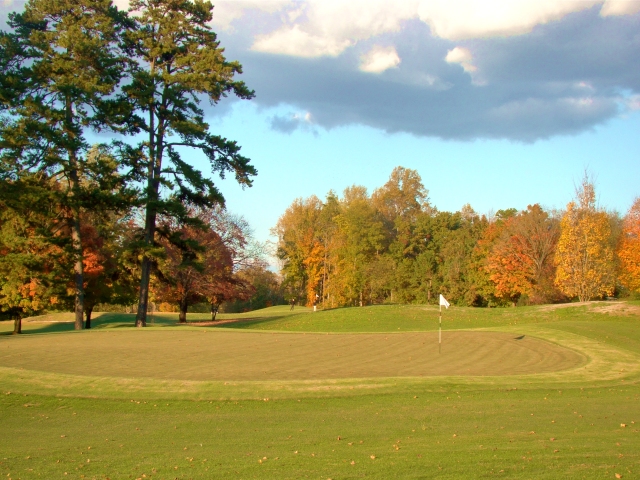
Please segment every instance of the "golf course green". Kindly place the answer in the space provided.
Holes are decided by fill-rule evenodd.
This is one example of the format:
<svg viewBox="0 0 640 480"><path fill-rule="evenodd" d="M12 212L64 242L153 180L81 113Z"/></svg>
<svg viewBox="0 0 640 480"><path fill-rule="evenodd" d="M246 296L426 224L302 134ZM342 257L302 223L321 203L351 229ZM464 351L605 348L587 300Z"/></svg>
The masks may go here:
<svg viewBox="0 0 640 480"><path fill-rule="evenodd" d="M206 315L190 314L186 325L177 323L177 314L154 314L145 329L132 328L132 314L96 313L92 330L74 331L69 313L25 319L22 335L11 335L13 323L0 321L0 472L3 478L331 478L636 478L640 477L640 302L592 302L584 304L496 309L451 308L443 313L442 346L438 345L438 308L430 306L378 306L320 311L284 306L240 314L220 315L217 322L209 322Z"/></svg>

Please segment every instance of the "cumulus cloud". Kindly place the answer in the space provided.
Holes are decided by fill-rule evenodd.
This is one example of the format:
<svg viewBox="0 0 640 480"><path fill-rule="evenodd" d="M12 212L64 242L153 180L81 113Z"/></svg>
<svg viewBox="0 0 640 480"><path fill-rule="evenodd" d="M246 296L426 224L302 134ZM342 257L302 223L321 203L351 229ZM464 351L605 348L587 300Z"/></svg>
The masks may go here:
<svg viewBox="0 0 640 480"><path fill-rule="evenodd" d="M274 112L266 119L273 130L285 133L360 124L387 131L454 139L497 138L525 141L580 132L627 112L637 111L640 104L640 50L637 45L640 3L617 0L510 0L480 1L408 0L397 2L379 0L340 2L334 0L218 1L213 21L228 59L239 60L245 73L239 78L257 92L253 102L264 112ZM232 95L215 108L206 107L207 116L220 115L234 102Z"/></svg>
<svg viewBox="0 0 640 480"><path fill-rule="evenodd" d="M490 2L478 0L405 0L401 2L393 2L386 0L353 0L345 2L327 0L289 1L280 2L257 2L261 5L269 5L272 12L280 9L282 25L269 32L258 35L253 45L253 50L271 53L305 57L336 56L357 43L384 34L398 32L407 21L418 19L429 26L433 35L445 39L455 41L474 38L506 37L530 33L535 26L557 21L570 14L590 9L601 4L601 16L635 14L640 8L640 2L633 0L538 0L534 2L523 0L494 0ZM234 19L250 8L241 7L246 2L230 2L220 1L219 5L223 12L228 8L235 13Z"/></svg>
<svg viewBox="0 0 640 480"><path fill-rule="evenodd" d="M330 129L341 125L360 124L390 132L401 132L451 139L502 138L528 142L553 136L578 133L637 107L640 90L640 52L637 48L637 17L601 17L599 8L594 8L539 26L534 35L473 39L455 43L433 35L429 27L417 19L410 21L397 33L370 40L335 57L298 58L294 56L268 55L253 51L235 52L245 68L244 81L258 92L255 102L264 107L290 106L298 111L313 111L313 125ZM364 75L352 65L361 66L363 57L381 44L391 44L402 63L380 75ZM286 116L272 123L272 127L284 131L305 124ZM477 87L480 73L486 81L481 91Z"/></svg>
<svg viewBox="0 0 640 480"><path fill-rule="evenodd" d="M252 49L260 52L282 54L301 57L336 56L340 54L346 48L353 43L347 39L340 40L326 36L313 35L303 30L297 25L290 28L285 28L270 34L259 36L254 43Z"/></svg>
<svg viewBox="0 0 640 480"><path fill-rule="evenodd" d="M283 12L282 18L285 24L274 31L260 35L255 40L252 49L256 51L305 57L337 56L358 42L381 34L400 31L403 21L416 16L417 0L409 0L405 2L392 2L381 0L352 0L348 2L326 1L292 2ZM295 11L295 16L290 15Z"/></svg>
<svg viewBox="0 0 640 480"><path fill-rule="evenodd" d="M609 16L632 15L640 11L640 1L636 0L606 0L600 11L600 15L604 17Z"/></svg>
<svg viewBox="0 0 640 480"><path fill-rule="evenodd" d="M434 35L451 40L458 40L474 38L521 35L529 32L537 25L543 24L560 19L570 13L588 9L601 2L594 0L538 0L534 1L516 0L494 0L490 2L475 0L459 0L455 2L443 0L421 1L418 10L418 17L430 26Z"/></svg>
<svg viewBox="0 0 640 480"><path fill-rule="evenodd" d="M385 47L379 46L375 46L365 54L361 56L360 70L371 73L380 73L391 68L397 68L401 61L396 50L393 46Z"/></svg>

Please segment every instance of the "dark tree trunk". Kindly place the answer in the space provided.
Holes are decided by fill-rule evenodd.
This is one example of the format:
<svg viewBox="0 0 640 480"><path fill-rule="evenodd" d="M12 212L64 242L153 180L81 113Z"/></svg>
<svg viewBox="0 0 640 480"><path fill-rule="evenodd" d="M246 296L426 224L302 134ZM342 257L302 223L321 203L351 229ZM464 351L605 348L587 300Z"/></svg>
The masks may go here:
<svg viewBox="0 0 640 480"><path fill-rule="evenodd" d="M14 319L14 329L13 334L21 334L22 332L22 318L19 316Z"/></svg>
<svg viewBox="0 0 640 480"><path fill-rule="evenodd" d="M74 326L75 330L81 330L83 326L84 291L83 268L83 255L81 235L79 196L80 192L80 183L78 171L78 163L77 152L73 150L68 150L69 160L69 175L71 190L73 197L73 202L71 210L72 216L70 219L71 235L74 259L75 307L75 322ZM65 108L65 126L70 132L73 124L73 105L71 100L67 96Z"/></svg>
<svg viewBox="0 0 640 480"><path fill-rule="evenodd" d="M91 318L93 307L94 306L90 306L85 309L85 319L86 317L85 327L86 329L90 329L91 327Z"/></svg>
<svg viewBox="0 0 640 480"><path fill-rule="evenodd" d="M139 292L139 301L137 310L135 327L146 327L146 319L147 313L151 265L151 260L145 255L142 260L141 269L141 284Z"/></svg>
<svg viewBox="0 0 640 480"><path fill-rule="evenodd" d="M211 303L211 321L215 321L218 312L219 306L218 304Z"/></svg>
<svg viewBox="0 0 640 480"><path fill-rule="evenodd" d="M180 312L179 313L179 323L186 323L187 321L186 317L187 315L188 306L188 302L186 298L182 298L179 303Z"/></svg>

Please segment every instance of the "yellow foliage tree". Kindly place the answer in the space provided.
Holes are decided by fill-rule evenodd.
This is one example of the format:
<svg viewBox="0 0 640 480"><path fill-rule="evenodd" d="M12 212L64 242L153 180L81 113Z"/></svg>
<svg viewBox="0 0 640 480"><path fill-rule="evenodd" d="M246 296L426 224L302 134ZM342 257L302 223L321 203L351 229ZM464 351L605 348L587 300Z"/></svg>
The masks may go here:
<svg viewBox="0 0 640 480"><path fill-rule="evenodd" d="M561 232L555 255L556 272L555 283L563 293L570 297L577 297L581 301L588 301L595 298L612 294L614 289L614 260L613 251L609 243L611 232L609 221L606 213L597 209L595 202L595 190L593 185L586 176L577 192L577 202L570 202L561 222Z"/></svg>
<svg viewBox="0 0 640 480"><path fill-rule="evenodd" d="M623 231L617 252L620 266L620 274L619 279L622 285L632 291L640 293L640 197L637 197L624 220Z"/></svg>

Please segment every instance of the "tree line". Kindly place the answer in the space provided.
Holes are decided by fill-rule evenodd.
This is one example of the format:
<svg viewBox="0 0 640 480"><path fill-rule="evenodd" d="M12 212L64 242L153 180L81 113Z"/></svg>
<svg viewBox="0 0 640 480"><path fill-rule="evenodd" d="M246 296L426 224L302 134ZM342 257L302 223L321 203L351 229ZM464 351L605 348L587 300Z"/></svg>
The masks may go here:
<svg viewBox="0 0 640 480"><path fill-rule="evenodd" d="M249 100L255 93L235 77L243 72L240 63L227 60L214 32L209 28L213 7L209 1L131 0L128 13L117 9L110 0L28 0L23 11L9 14L8 29L0 34L0 309L16 318L72 302L77 330L90 323L91 309L100 298L128 302L134 294L137 298L136 326L145 326L149 299L164 284L183 306L199 295L215 304L218 297L246 296L237 277L238 259L247 252L248 229L223 211L224 199L212 179L187 160L196 151L210 163L210 174L233 175L240 185L250 187L257 172L235 142L212 134L204 118L203 101L214 105L227 95ZM187 271L216 271L217 278L193 287ZM87 134L115 137L109 144L91 145ZM211 285L223 282L227 291L214 295ZM183 292L175 295L178 283Z"/></svg>
<svg viewBox="0 0 640 480"><path fill-rule="evenodd" d="M278 239L277 250L285 290L290 298L300 299L308 305L321 304L326 308L383 303L437 303L440 292L458 305L491 306L556 303L576 299L581 301L640 293L640 198L636 199L625 217L597 206L594 183L586 175L576 190L575 199L562 211L552 211L535 204L522 211L513 208L500 210L491 215L479 215L467 204L458 212L442 212L430 203L428 193L417 171L397 166L392 172L388 182L370 195L363 186L349 186L340 197L331 190L323 201L315 196L296 199L282 215L273 230Z"/></svg>

